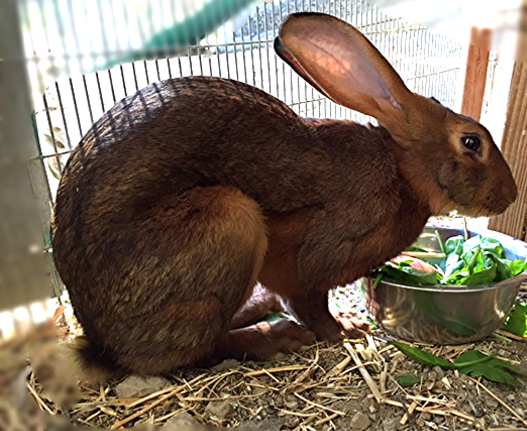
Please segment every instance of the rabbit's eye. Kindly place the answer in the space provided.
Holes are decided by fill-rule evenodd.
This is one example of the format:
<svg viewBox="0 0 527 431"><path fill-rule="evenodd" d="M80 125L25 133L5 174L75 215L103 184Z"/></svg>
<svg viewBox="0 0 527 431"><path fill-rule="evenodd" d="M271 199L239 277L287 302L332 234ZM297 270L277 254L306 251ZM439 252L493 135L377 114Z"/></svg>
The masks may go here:
<svg viewBox="0 0 527 431"><path fill-rule="evenodd" d="M468 149L475 152L479 152L481 149L481 142L480 137L472 135L468 135L470 136L465 136L461 138L463 145Z"/></svg>

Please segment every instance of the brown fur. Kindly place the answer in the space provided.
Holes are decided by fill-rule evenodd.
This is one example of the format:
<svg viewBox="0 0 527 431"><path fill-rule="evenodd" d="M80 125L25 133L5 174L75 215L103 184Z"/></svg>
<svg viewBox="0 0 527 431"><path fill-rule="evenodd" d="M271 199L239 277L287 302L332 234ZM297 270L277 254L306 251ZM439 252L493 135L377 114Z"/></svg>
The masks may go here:
<svg viewBox="0 0 527 431"><path fill-rule="evenodd" d="M264 359L313 340L313 331L319 339L337 339L344 329L327 310L327 293L336 286L350 283L397 254L416 239L430 215L457 208L475 216L502 213L515 198L516 188L509 170L487 131L473 120L455 114L438 103L395 87L401 110L394 111L385 127L362 126L348 121L311 121L300 118L285 104L256 88L235 81L208 77L189 77L155 83L118 103L94 124L70 157L59 186L53 222L53 247L58 270L67 287L77 316L90 344L81 348L85 357L108 369L143 374L164 374L186 365L230 357ZM281 297L307 328L289 322L251 325L264 315L267 308L278 308L278 300L267 293L251 302L252 289L258 281ZM481 157L467 154L459 145L459 133L478 133L485 145ZM383 65L379 73L400 84Z"/></svg>

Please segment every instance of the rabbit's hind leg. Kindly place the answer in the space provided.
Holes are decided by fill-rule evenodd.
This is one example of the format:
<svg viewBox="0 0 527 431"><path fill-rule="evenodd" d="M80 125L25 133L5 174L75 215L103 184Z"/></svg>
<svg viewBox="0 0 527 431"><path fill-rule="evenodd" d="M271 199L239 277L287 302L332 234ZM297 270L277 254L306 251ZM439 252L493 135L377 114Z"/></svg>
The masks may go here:
<svg viewBox="0 0 527 431"><path fill-rule="evenodd" d="M231 330L233 318L251 296L267 250L267 236L265 222L258 204L236 189L225 187L194 188L181 196L158 203L151 213L141 231L148 231L148 238L153 238L139 257L141 271L136 270L132 273L137 277L135 289L143 294L142 299L127 316L107 330L108 343L118 355L118 365L136 374L156 375L170 373L179 368L211 359L235 358L267 359L279 352L293 350L312 339L312 334L290 322L275 324L264 323L247 328ZM150 267L149 262L158 262Z"/></svg>

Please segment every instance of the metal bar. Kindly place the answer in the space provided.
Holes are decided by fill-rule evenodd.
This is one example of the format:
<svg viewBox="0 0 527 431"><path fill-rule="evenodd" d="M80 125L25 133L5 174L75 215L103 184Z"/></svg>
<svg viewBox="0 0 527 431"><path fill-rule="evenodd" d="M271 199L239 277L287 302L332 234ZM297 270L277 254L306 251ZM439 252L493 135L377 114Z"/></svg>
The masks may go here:
<svg viewBox="0 0 527 431"><path fill-rule="evenodd" d="M77 102L77 100L75 96L75 91L72 79L70 78L69 77L70 88L73 99L74 106L76 115L79 132L79 133L82 137L83 133L82 126L79 113Z"/></svg>
<svg viewBox="0 0 527 431"><path fill-rule="evenodd" d="M58 82L55 82L55 86L58 99L59 103L59 107L60 109L64 127L67 140L68 147L72 149L72 146L69 132L69 128L66 119L64 110L64 106Z"/></svg>
<svg viewBox="0 0 527 431"><path fill-rule="evenodd" d="M268 69L267 68L268 76L268 92L271 93L271 89L272 85L271 80L272 80L271 75L271 57L269 52L272 48L272 43L267 42L266 47L266 53ZM263 7L264 13L264 29L267 41L267 38L269 33L268 28L268 7L269 3L264 3ZM273 7L272 1L270 4L271 8Z"/></svg>

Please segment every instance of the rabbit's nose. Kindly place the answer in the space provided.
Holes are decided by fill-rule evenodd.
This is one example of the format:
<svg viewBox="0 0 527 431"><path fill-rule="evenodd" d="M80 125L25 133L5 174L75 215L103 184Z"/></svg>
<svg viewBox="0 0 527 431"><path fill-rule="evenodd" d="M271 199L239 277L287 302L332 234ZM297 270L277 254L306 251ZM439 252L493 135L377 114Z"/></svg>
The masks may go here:
<svg viewBox="0 0 527 431"><path fill-rule="evenodd" d="M509 204L512 204L517 199L518 195L518 188L514 180L509 184L506 184L503 188L503 195L504 199L506 199Z"/></svg>
<svg viewBox="0 0 527 431"><path fill-rule="evenodd" d="M517 185L511 175L510 180L506 181L501 181L495 185L498 186L494 188L494 192L497 200L503 208L503 211L508 208L511 204L515 202L518 196L518 190Z"/></svg>

